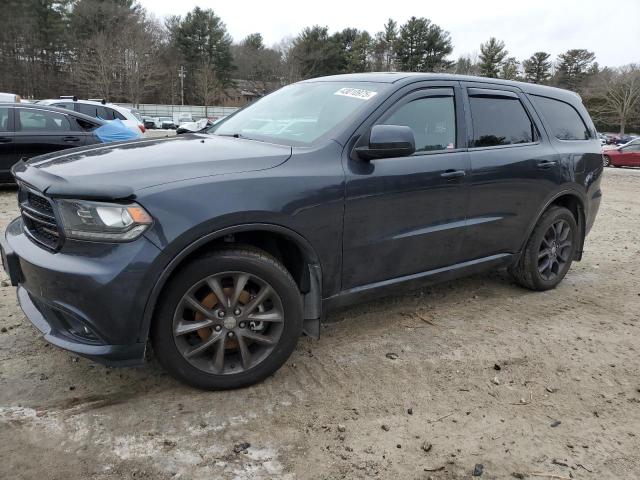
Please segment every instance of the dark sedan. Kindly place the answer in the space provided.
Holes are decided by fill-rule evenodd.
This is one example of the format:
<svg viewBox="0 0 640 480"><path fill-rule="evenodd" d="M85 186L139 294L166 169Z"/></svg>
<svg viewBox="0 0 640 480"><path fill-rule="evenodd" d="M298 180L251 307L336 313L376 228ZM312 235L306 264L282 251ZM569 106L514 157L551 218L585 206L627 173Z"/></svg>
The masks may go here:
<svg viewBox="0 0 640 480"><path fill-rule="evenodd" d="M20 103L0 103L0 183L15 181L9 171L17 161L60 150L100 143L99 139L94 136L92 132L97 128L105 124L104 121L79 113L60 108Z"/></svg>

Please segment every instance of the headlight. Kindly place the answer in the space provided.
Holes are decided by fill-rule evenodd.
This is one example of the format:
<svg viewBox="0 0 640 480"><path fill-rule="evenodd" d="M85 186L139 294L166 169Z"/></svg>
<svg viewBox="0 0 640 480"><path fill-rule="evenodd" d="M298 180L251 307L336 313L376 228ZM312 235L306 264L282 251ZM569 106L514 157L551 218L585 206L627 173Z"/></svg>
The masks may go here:
<svg viewBox="0 0 640 480"><path fill-rule="evenodd" d="M125 204L117 204L78 200L57 200L64 226L64 232L66 237L74 239L113 242L124 242L134 240L144 232L152 222L151 216L139 205L135 203Z"/></svg>

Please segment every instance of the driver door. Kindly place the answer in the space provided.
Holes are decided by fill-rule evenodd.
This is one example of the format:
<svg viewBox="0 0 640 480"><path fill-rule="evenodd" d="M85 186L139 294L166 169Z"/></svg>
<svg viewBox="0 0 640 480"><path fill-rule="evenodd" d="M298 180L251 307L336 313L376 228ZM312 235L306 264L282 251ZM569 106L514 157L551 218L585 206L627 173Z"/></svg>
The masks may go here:
<svg viewBox="0 0 640 480"><path fill-rule="evenodd" d="M469 195L467 178L471 166L464 142L461 96L455 81L432 88L421 88L405 95L367 126L361 137L368 140L369 129L375 124L405 125L413 129L417 150L412 156L362 161L353 152L346 160L346 197L343 244L343 290L449 266L463 260L462 244L464 237Z"/></svg>

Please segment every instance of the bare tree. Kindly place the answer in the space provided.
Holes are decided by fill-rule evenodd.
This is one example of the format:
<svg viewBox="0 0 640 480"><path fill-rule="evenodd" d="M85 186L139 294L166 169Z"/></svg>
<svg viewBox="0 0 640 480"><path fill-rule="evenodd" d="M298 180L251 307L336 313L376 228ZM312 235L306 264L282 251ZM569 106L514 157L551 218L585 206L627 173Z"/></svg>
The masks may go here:
<svg viewBox="0 0 640 480"><path fill-rule="evenodd" d="M223 89L223 83L218 79L214 65L205 61L195 73L194 76L194 80L197 97L202 101L205 108L205 116L208 116L208 106L213 104L219 97Z"/></svg>
<svg viewBox="0 0 640 480"><path fill-rule="evenodd" d="M80 52L77 64L76 77L81 87L90 96L99 96L106 99L110 99L120 94L120 85L123 62L119 38L113 38L105 32L98 32L91 37Z"/></svg>
<svg viewBox="0 0 640 480"><path fill-rule="evenodd" d="M601 76L599 81L593 92L594 98L592 113L596 119L606 122L617 123L621 134L625 133L626 126L640 116L640 67L634 63L612 72L610 76Z"/></svg>
<svg viewBox="0 0 640 480"><path fill-rule="evenodd" d="M124 28L121 35L129 40L123 51L123 89L128 101L138 106L143 95L153 93L159 86L161 82L160 76L162 72L162 68L158 60L160 43L162 38L162 31L160 26L151 21L145 20L139 23L131 23Z"/></svg>

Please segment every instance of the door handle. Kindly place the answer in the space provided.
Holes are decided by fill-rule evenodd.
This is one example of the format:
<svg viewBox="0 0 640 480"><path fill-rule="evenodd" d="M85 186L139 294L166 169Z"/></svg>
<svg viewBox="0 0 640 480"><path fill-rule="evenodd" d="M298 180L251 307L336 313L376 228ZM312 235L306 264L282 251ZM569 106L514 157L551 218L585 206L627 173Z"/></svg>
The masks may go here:
<svg viewBox="0 0 640 480"><path fill-rule="evenodd" d="M543 160L538 163L537 166L540 169L548 169L556 165L557 163L556 161L550 160Z"/></svg>
<svg viewBox="0 0 640 480"><path fill-rule="evenodd" d="M78 137L73 136L63 137L63 141L68 142L75 142L80 141L80 138Z"/></svg>
<svg viewBox="0 0 640 480"><path fill-rule="evenodd" d="M12 142L12 138L10 137L0 137L0 143L10 143Z"/></svg>
<svg viewBox="0 0 640 480"><path fill-rule="evenodd" d="M444 171L446 172L441 173L441 177L450 179L453 178L457 178L464 177L467 173L463 170L455 170L452 169L448 170Z"/></svg>

